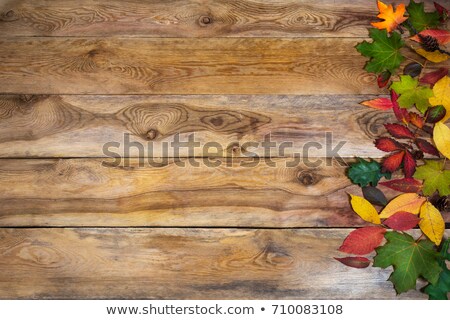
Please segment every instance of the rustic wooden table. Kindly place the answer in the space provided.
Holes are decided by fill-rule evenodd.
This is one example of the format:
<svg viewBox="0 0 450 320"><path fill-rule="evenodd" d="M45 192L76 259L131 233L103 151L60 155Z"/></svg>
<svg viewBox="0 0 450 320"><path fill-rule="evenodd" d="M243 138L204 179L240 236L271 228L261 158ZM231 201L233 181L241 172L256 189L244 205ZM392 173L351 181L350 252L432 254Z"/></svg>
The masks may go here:
<svg viewBox="0 0 450 320"><path fill-rule="evenodd" d="M384 93L375 85L374 76L363 71L364 60L353 47L367 36L368 23L376 14L376 4L366 0L268 0L96 0L0 0L0 298L64 298L219 299L396 298L391 283L386 281L391 270L349 269L332 259L343 238L360 223L349 207L347 192L359 192L345 176L345 167L335 159L314 169L303 162L289 168L284 165L299 150L273 151L275 167L261 162L254 166L239 166L243 150L237 146L250 141L261 142L269 132L274 142L291 141L298 147L310 142L326 143L325 132L332 132L334 141L348 141L339 153L343 158L383 156L371 144L391 116L359 106L359 102ZM183 140L193 133L200 143L215 141L226 147L217 156L224 161L217 167L181 165L193 157L209 156L201 148L190 154L181 149L180 160L159 150L166 144L175 141L179 134ZM123 140L125 134L145 147L153 143L160 166L139 165L137 146L118 166L105 159L103 144ZM324 150L312 148L310 155L324 161ZM427 298L418 292L410 292L398 298ZM266 156L262 147L251 149L258 156Z"/></svg>

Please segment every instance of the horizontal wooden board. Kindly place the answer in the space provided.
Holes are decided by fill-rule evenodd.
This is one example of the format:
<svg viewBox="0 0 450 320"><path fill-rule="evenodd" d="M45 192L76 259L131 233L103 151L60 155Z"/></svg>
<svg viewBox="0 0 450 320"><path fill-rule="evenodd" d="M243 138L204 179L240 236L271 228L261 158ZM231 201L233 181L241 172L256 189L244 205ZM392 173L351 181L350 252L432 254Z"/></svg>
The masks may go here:
<svg viewBox="0 0 450 320"><path fill-rule="evenodd" d="M366 36L370 21L376 20L377 9L375 1L359 0L345 0L337 2L329 0L310 1L306 0L211 0L205 1L183 0L148 0L144 1L134 0L51 0L41 1L27 0L16 1L10 0L0 0L0 36L114 36L181 37L265 37L269 36L286 37L345 37ZM425 0L427 8L433 8L432 0ZM400 3L400 0L389 2Z"/></svg>
<svg viewBox="0 0 450 320"><path fill-rule="evenodd" d="M34 95L0 95L0 157L105 157L109 156L148 157L173 157L175 153L174 141L187 142L191 133L199 145L190 150L186 147L178 148L181 157L194 156L250 156L254 154L262 157L277 156L293 156L332 157L332 150L342 157L381 157L386 155L374 147L372 141L385 132L383 124L395 120L391 112L380 112L357 104L362 101L374 98L374 96L219 96L84 96L76 95L56 96ZM265 150L263 143L268 135L276 145ZM292 143L292 147L281 147L283 143ZM105 149L116 154L107 154Z"/></svg>
<svg viewBox="0 0 450 320"><path fill-rule="evenodd" d="M347 193L361 194L360 189L352 184L345 175L345 167L334 160L329 167L323 158L320 167L310 167L304 161L292 167L286 166L291 159L274 159L275 168L263 162L257 164L247 160L242 163L240 159L211 159L211 161L222 161L219 167L210 167L203 163L209 159L198 159L200 167L192 167L193 158L176 161L172 159L158 159L165 163L152 167L145 163L141 168L137 159L115 166L109 160L95 159L7 159L0 160L0 226L212 226L243 227L346 227L362 225L363 221L350 209ZM450 211L444 214L445 221L450 222ZM395 194L384 189L390 198ZM322 159L309 159L313 161Z"/></svg>
<svg viewBox="0 0 450 320"><path fill-rule="evenodd" d="M428 296L414 290L397 297L391 283L386 281L391 271L372 268L364 269L351 269L332 259L340 255L336 250L350 230L300 230L172 229L58 229L0 229L0 298L103 299L309 299L424 299ZM418 288L425 284L419 281Z"/></svg>
<svg viewBox="0 0 450 320"><path fill-rule="evenodd" d="M379 93L374 76L366 73L362 68L366 59L353 49L358 40L352 39L247 39L217 38L206 41L202 39L136 39L130 38L124 39L110 38L102 39L76 38L0 38L0 93L39 94L222 94L340 94Z"/></svg>
<svg viewBox="0 0 450 320"><path fill-rule="evenodd" d="M228 94L296 94L300 95L321 94L379 94L383 92L376 86L375 76L362 70L366 60L353 47L363 39L340 39L326 38L314 39L248 38L215 38L211 39L163 38L27 38L0 38L0 93L33 94ZM440 66L450 66L449 61ZM416 55L406 50L409 55Z"/></svg>

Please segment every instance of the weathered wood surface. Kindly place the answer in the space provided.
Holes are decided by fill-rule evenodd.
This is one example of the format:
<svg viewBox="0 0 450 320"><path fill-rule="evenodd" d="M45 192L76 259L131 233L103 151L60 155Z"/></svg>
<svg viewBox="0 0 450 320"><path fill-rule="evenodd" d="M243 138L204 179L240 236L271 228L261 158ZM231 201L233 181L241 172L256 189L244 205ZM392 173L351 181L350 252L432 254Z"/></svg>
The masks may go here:
<svg viewBox="0 0 450 320"><path fill-rule="evenodd" d="M342 240L351 230L347 229L333 230L300 230L186 229L82 229L0 229L0 298L48 298L71 299L77 298L188 299L350 299L370 298L383 299L405 298L424 299L426 295L412 291L397 297L391 283L386 281L391 270L371 269L350 269L333 260L332 256L340 256L337 250Z"/></svg>
<svg viewBox="0 0 450 320"><path fill-rule="evenodd" d="M381 92L374 82L375 76L367 74L362 68L366 60L354 50L357 39L274 39L252 38L246 39L224 38L201 39L165 38L160 39L134 38L4 38L0 38L0 80L2 93L37 94L244 94L365 94Z"/></svg>
<svg viewBox="0 0 450 320"><path fill-rule="evenodd" d="M385 155L371 144L374 139L385 132L383 124L395 120L391 112L379 112L357 104L374 96L368 96L199 96L87 96L79 95L57 96L33 95L0 95L0 157L106 157L102 147L109 142L120 142L120 147L112 146L108 149L121 155L148 157L150 148L153 156L160 157L174 156L174 150L171 146L179 133L179 141L187 141L191 133L200 144L191 154L187 148L179 148L179 156L244 156L250 152L260 156L291 156L295 153L305 157L305 152L312 157L332 157L327 152L327 132L333 135L329 150L338 146L341 141L346 143L337 151L341 157L381 157ZM262 143L270 133L270 140L278 144L265 153ZM124 149L125 139L142 144L142 152L135 146ZM205 143L219 143L223 150L215 148L205 149ZM279 149L282 142L292 142L292 147ZM321 144L320 148L316 145L311 146L311 142ZM163 151L166 143L168 153Z"/></svg>
<svg viewBox="0 0 450 320"><path fill-rule="evenodd" d="M38 1L10 0L1 0L0 5L0 36L103 36L190 37L351 37L366 36L368 23L373 20L377 13L375 0L347 0L337 1L321 0L317 1L301 0L208 0L144 0L102 0L98 1L86 0L42 0ZM432 8L432 0L425 0L427 9ZM389 1L397 4L403 1Z"/></svg>
<svg viewBox="0 0 450 320"><path fill-rule="evenodd" d="M193 167L189 162L194 159L175 161L171 159L154 159L167 163L157 167L139 167L139 160L133 159L125 166L114 167L108 159L56 159L52 160L38 159L0 159L0 226L175 226L278 227L345 227L361 225L363 221L359 219L349 206L347 193L361 194L360 189L352 185L345 175L345 167L334 161L329 167L324 159L310 159L310 161L323 160L321 167L310 167L303 162L293 167L286 167L286 163L293 159L273 159L275 167L270 167L262 161L254 166L242 166L239 159L211 159L211 162L222 161L219 167L208 167L204 163L207 159L197 159L201 167ZM395 195L387 189L383 189L389 197ZM450 223L450 213L445 213L445 219ZM246 159L245 164L254 163Z"/></svg>
<svg viewBox="0 0 450 320"><path fill-rule="evenodd" d="M296 39L268 38L211 38L206 41L200 38L66 38L13 38L0 38L0 73L1 93L32 94L238 94L296 94L300 95L321 94L379 94L383 92L376 84L375 76L362 70L366 60L353 47L363 39L340 38ZM442 64L450 66L449 62Z"/></svg>
<svg viewBox="0 0 450 320"><path fill-rule="evenodd" d="M264 164L239 166L241 152L248 151L263 156L261 148L241 150L235 145L253 141L260 142L270 132L274 142L293 141L297 150L308 141L323 143L325 131L333 132L335 142L349 140L339 155L374 157L383 155L374 148L371 141L385 130L382 126L392 115L359 107L357 102L388 93L376 87L375 78L362 69L365 61L353 47L367 37L367 28L376 14L375 1L283 0L189 0L95 0L0 0L0 159L0 206L0 298L133 298L207 299L426 298L416 291L398 297L387 280L390 270L352 270L331 259L350 229L332 229L362 225L349 206L347 192L361 194L344 175L345 168L335 161L329 166L309 167L303 162L286 169L292 149L283 154L274 152L276 168ZM125 133L141 143L153 142L156 148L172 141L178 131L183 141L193 132L200 143L214 141L230 148L209 161L222 160L220 167L207 167L201 157L199 168L178 166L192 159L154 158L165 165L140 167L138 158L115 167L102 156L104 142L121 142ZM310 156L325 157L323 150L311 149ZM183 148L179 156L189 156ZM139 156L133 148L130 157ZM208 157L202 150L196 156ZM394 192L384 189L391 198ZM448 211L443 217L450 222Z"/></svg>

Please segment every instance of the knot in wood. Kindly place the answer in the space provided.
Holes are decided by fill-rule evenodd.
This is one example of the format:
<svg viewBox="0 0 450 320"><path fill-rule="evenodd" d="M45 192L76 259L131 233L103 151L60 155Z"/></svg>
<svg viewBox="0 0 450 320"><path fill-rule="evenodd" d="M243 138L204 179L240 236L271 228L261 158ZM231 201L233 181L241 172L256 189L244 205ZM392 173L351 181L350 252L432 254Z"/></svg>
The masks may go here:
<svg viewBox="0 0 450 320"><path fill-rule="evenodd" d="M302 184L306 186L308 186L313 185L317 183L317 180L314 174L310 172L306 171L301 171L297 173L297 180Z"/></svg>
<svg viewBox="0 0 450 320"><path fill-rule="evenodd" d="M146 138L149 140L153 140L157 137L158 133L158 131L154 129L150 129L146 134Z"/></svg>
<svg viewBox="0 0 450 320"><path fill-rule="evenodd" d="M88 57L92 58L96 56L100 53L100 51L96 49L93 49L88 52Z"/></svg>
<svg viewBox="0 0 450 320"><path fill-rule="evenodd" d="M240 147L239 143L234 143L229 146L229 151L234 152L232 153L236 153L240 151L241 151L241 145Z"/></svg>
<svg viewBox="0 0 450 320"><path fill-rule="evenodd" d="M222 118L223 117L217 116L219 117L215 117L210 120L211 124L212 124L217 127L218 127L222 126L224 122Z"/></svg>
<svg viewBox="0 0 450 320"><path fill-rule="evenodd" d="M199 20L199 24L202 26L205 26L211 24L213 21L211 17L207 16L201 16Z"/></svg>
<svg viewBox="0 0 450 320"><path fill-rule="evenodd" d="M370 138L377 138L382 134L386 133L384 125L386 123L392 122L393 118L389 115L380 113L376 111L372 112L368 111L361 116L357 118L358 125L366 134Z"/></svg>
<svg viewBox="0 0 450 320"><path fill-rule="evenodd" d="M15 11L14 10L10 10L6 12L3 12L0 16L0 20L3 21L14 21L20 19L17 16Z"/></svg>
<svg viewBox="0 0 450 320"><path fill-rule="evenodd" d="M22 94L24 95L20 95L20 99L25 102L31 102L29 101L33 100L34 96L32 95L26 94Z"/></svg>

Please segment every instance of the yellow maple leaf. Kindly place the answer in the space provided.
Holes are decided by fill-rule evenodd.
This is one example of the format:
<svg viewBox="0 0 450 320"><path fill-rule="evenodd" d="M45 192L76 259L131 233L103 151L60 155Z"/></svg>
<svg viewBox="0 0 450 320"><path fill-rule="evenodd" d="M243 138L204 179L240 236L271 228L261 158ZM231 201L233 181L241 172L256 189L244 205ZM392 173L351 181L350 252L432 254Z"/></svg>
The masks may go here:
<svg viewBox="0 0 450 320"><path fill-rule="evenodd" d="M414 214L418 214L422 205L426 198L419 195L415 193L406 193L402 194L391 200L381 212L380 214L380 218L388 218L394 214L401 211L408 212Z"/></svg>
<svg viewBox="0 0 450 320"><path fill-rule="evenodd" d="M426 51L426 50L422 48L418 48L414 50L417 51L415 52L424 57L429 61L433 62L434 63L438 63L446 61L449 57L447 54L444 54L437 50L432 52Z"/></svg>
<svg viewBox="0 0 450 320"><path fill-rule="evenodd" d="M429 201L425 201L421 207L419 216L421 219L419 226L423 233L433 242L438 246L441 242L444 234L445 227L445 223L441 214L438 209L433 206Z"/></svg>
<svg viewBox="0 0 450 320"><path fill-rule="evenodd" d="M371 223L377 224L381 224L381 221L377 211L370 202L363 198L358 196L352 195L350 193L351 201L351 205L354 211L364 220Z"/></svg>
<svg viewBox="0 0 450 320"><path fill-rule="evenodd" d="M395 13L392 5L387 5L380 1L377 1L377 5L380 13L376 16L379 18L385 20L381 22L372 22L371 25L378 29L385 29L390 32L396 29L398 25L404 22L408 18L404 17L405 9L405 4L399 4Z"/></svg>
<svg viewBox="0 0 450 320"><path fill-rule="evenodd" d="M442 122L438 122L437 124L436 122L433 132L433 139L437 148L446 158L450 159L450 128L449 128Z"/></svg>
<svg viewBox="0 0 450 320"><path fill-rule="evenodd" d="M440 122L444 122L450 118L450 78L449 76L445 76L436 83L433 87L433 92L434 96L429 99L429 101L432 106L443 105L446 110L446 114L445 117Z"/></svg>

